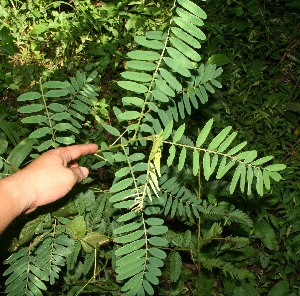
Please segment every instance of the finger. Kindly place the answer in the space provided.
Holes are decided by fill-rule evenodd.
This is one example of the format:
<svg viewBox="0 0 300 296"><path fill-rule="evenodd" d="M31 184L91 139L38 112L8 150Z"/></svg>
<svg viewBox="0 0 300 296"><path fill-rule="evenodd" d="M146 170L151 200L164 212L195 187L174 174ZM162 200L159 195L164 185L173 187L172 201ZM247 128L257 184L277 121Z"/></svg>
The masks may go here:
<svg viewBox="0 0 300 296"><path fill-rule="evenodd" d="M89 173L88 169L85 167L72 167L74 168L70 168L74 175L77 183L81 182L82 181L86 178L87 178L87 177Z"/></svg>
<svg viewBox="0 0 300 296"><path fill-rule="evenodd" d="M65 164L66 164L72 161L73 160L75 160L81 156L94 153L98 150L98 145L94 144L81 144L79 145L74 145L57 149L57 152L63 160Z"/></svg>

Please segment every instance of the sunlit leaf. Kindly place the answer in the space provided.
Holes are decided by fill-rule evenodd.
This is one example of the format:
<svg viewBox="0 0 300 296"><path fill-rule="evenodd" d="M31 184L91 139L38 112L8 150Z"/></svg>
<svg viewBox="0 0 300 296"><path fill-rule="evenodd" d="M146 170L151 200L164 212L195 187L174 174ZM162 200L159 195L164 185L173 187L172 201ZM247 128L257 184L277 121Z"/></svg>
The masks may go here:
<svg viewBox="0 0 300 296"><path fill-rule="evenodd" d="M205 125L198 136L196 142L196 147L201 147L203 143L204 143L207 138L207 137L210 132L211 128L213 124L213 119L210 119Z"/></svg>

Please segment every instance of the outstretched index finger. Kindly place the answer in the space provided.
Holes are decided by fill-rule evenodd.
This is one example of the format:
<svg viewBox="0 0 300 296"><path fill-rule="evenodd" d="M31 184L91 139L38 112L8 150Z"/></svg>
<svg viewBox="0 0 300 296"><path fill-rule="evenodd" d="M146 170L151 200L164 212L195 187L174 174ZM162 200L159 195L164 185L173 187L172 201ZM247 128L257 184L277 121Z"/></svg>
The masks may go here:
<svg viewBox="0 0 300 296"><path fill-rule="evenodd" d="M78 145L74 145L66 147L58 148L57 151L66 164L73 160L75 160L80 157L88 154L92 154L96 152L98 149L98 145L94 144L80 144Z"/></svg>

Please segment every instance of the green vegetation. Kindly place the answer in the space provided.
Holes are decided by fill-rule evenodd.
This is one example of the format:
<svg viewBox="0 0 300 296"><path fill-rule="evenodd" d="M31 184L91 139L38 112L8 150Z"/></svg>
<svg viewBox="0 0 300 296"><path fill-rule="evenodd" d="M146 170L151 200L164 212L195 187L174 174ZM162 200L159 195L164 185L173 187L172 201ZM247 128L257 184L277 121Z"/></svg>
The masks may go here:
<svg viewBox="0 0 300 296"><path fill-rule="evenodd" d="M299 116L300 110L299 1L268 0L262 1L194 1L196 5L187 0L167 1L60 1L38 0L32 1L1 0L0 5L0 93L0 170L2 178L21 168L42 152L53 147L75 143L95 142L99 144L99 153L80 160L91 169L91 176L62 200L16 220L1 238L1 270L0 289L8 295L173 295L298 295L300 284L299 276L300 252Z"/></svg>

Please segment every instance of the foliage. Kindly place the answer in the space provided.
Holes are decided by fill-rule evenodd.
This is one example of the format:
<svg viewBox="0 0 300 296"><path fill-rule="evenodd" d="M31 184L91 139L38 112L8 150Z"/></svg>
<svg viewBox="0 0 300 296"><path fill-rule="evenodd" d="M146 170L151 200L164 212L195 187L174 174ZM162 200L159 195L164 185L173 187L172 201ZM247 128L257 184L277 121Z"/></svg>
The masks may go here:
<svg viewBox="0 0 300 296"><path fill-rule="evenodd" d="M13 254L5 261L6 292L10 295L39 295L43 293L77 295L81 292L118 295L166 295L166 291L171 295L215 295L273 294L280 290L283 296L290 288L289 280L296 274L299 226L297 193L288 180L295 180L291 168L285 175L284 185L290 184L287 192L279 184L271 188L271 181L281 181L280 171L286 167L281 164L269 164L273 157L267 156L257 157L257 150L263 155L274 154L282 159L280 152L264 148L269 142L252 144L253 131L241 128L235 120L227 119L232 126L243 131L238 136L227 123L220 120L228 115L216 113L216 98L239 119L240 109L247 100L227 99L239 85L231 69L222 75L224 83L233 89L220 92L219 75L223 72L218 66L234 67L233 60L219 53L217 30L212 24L205 25L211 35L206 54L214 54L203 63L199 51L206 37L203 29L206 12L188 0L177 0L172 10L162 5L166 13L159 26L143 16L158 17L159 4L141 2L134 4L125 1L97 6L88 1L74 1L74 8L63 2L56 2L62 13L56 13L44 2L40 14L34 13L37 23L33 30L41 29L45 33L39 43L31 34L24 35L41 49L46 40L62 40L61 50L66 60L59 58L64 72L48 82L42 82L52 73L46 73L30 91L20 95L16 103L19 113L12 111L1 119L0 165L4 175L12 173L30 160L30 154L63 144L77 142L96 141L101 147L96 156L80 160L93 168L92 176L68 195L65 200L37 212L15 226L9 248ZM128 52L123 72L117 83L120 87L116 96L122 96L121 100L111 100L109 105L99 98L96 73L77 72L72 68L81 54L93 53L88 62L93 61L85 70L95 70L104 75L104 69L116 70L122 58L119 48ZM228 9L237 16L244 16L245 7L235 1L227 1ZM31 5L14 5L14 12L17 16L22 11L31 14L38 7L30 1ZM22 40L16 30L21 28L6 16L7 27L14 32L13 37ZM217 7L208 1L205 10L224 11L227 7L223 4ZM242 151L247 142L234 143L236 137L250 140L251 150ZM64 27L74 15L78 17L73 26ZM122 18L127 18L126 30L120 29ZM99 62L94 61L97 56L90 47L101 52ZM66 75L70 69L64 67L72 58L70 76ZM263 277L256 271L258 267L266 271ZM83 36L94 36L89 45ZM74 29L72 36L81 37L73 41L68 34ZM281 267L283 247L285 270ZM92 23L94 31L84 32ZM59 57L49 56L48 63ZM268 274L275 271L275 277L268 278ZM109 90L118 90L114 83ZM102 53L108 53L106 63ZM209 115L215 119L202 120ZM59 76L69 77L63 82ZM257 137L265 138L264 134L258 133ZM8 44L14 40L8 37Z"/></svg>

